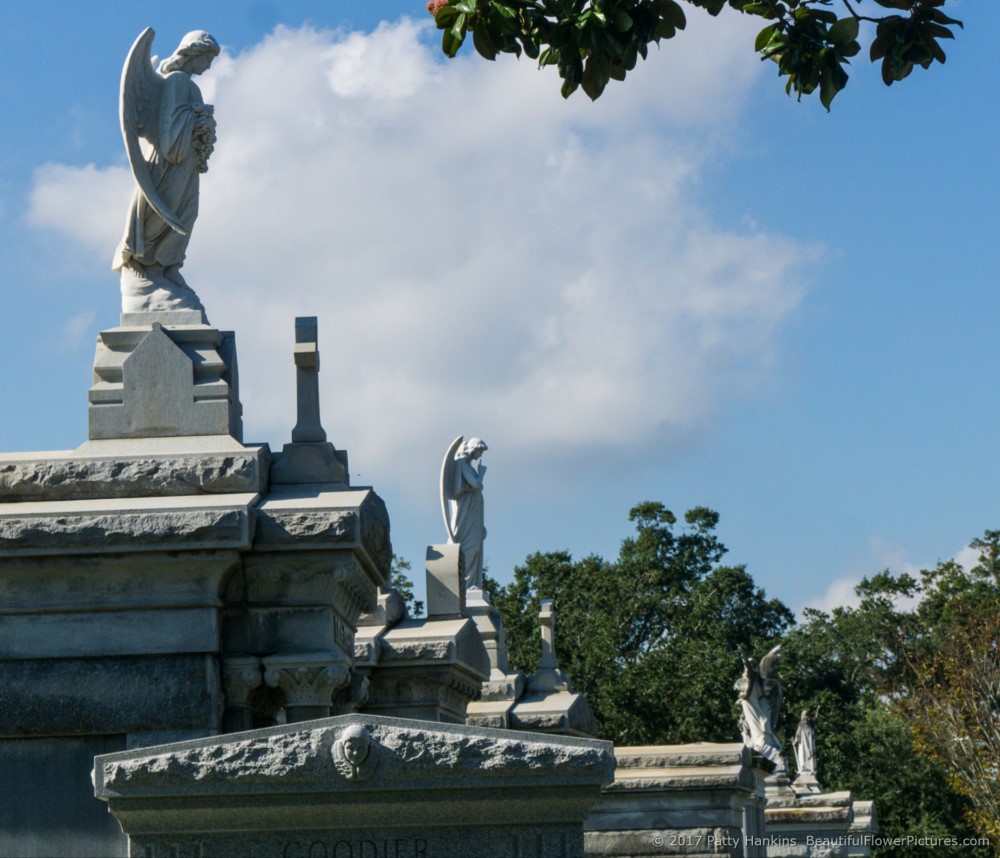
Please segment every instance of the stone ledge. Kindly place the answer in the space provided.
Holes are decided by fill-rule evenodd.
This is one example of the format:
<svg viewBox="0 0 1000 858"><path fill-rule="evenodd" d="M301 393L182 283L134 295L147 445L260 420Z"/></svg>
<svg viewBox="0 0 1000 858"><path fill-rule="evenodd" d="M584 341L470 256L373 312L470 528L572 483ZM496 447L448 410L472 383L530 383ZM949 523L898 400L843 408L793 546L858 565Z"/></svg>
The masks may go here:
<svg viewBox="0 0 1000 858"><path fill-rule="evenodd" d="M252 540L253 506L259 495L246 493L214 497L134 498L125 503L118 499L0 504L0 558L76 553L99 554L141 551L189 551L210 548L249 549Z"/></svg>
<svg viewBox="0 0 1000 858"><path fill-rule="evenodd" d="M0 456L0 503L61 501L103 498L125 498L211 494L258 493L265 491L271 453L266 445L244 447L229 436L203 436L203 443L197 443L200 439L145 439L138 441L91 441L77 450Z"/></svg>
<svg viewBox="0 0 1000 858"><path fill-rule="evenodd" d="M351 488L330 484L310 485L275 485L258 507L257 531L254 548L261 551L345 548L354 549L367 569L374 574L377 583L383 586L389 575L392 551L389 539L389 519L383 500L371 488Z"/></svg>

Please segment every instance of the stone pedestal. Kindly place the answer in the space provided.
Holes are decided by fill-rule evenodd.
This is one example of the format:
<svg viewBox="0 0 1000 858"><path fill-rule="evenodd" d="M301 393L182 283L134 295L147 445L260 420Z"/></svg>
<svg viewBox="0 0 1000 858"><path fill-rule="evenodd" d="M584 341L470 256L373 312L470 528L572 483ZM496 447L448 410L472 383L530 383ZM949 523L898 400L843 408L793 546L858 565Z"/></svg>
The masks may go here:
<svg viewBox="0 0 1000 858"><path fill-rule="evenodd" d="M498 665L491 673L490 681L484 684L484 700L472 705L469 715L470 723L502 725L506 727L537 732L588 737L596 736L598 729L596 720L584 695L573 690L569 676L558 667L555 651L555 620L552 601L543 599L539 616L542 652L538 670L528 678L519 672L510 672L507 666L507 654L498 612L494 621L492 604L485 613L478 605L472 609L482 636L497 643L494 650Z"/></svg>
<svg viewBox="0 0 1000 858"><path fill-rule="evenodd" d="M181 436L224 435L242 440L242 411L239 399L234 333L221 332L195 320L203 315L195 310L144 314L122 314L122 326L100 332L94 364L94 383L89 392L89 436L90 440Z"/></svg>
<svg viewBox="0 0 1000 858"><path fill-rule="evenodd" d="M583 821L614 772L611 743L365 716L354 715L100 757L94 763L95 794L106 802L128 836L131 855L246 856L250 858L301 858L308 856L391 856L401 858L542 858L584 855Z"/></svg>
<svg viewBox="0 0 1000 858"><path fill-rule="evenodd" d="M744 745L699 743L687 745L614 748L617 764L614 782L603 790L601 799L585 822L586 855L608 857L682 855L692 858L716 858L720 856L751 858L767 855L763 827L763 772L753 754Z"/></svg>
<svg viewBox="0 0 1000 858"><path fill-rule="evenodd" d="M489 676L489 661L474 622L462 615L462 596L464 592L458 545L440 545L427 548L427 570L428 616L423 619L409 619L397 612L389 617L387 600L380 605L380 611L365 619L356 639L355 666L368 677L367 699L359 710L364 713L465 725L469 703L479 698L483 681Z"/></svg>
<svg viewBox="0 0 1000 858"><path fill-rule="evenodd" d="M853 815L853 820L848 831L848 843L846 851L847 858L870 858L872 849L872 839L879 831L876 809L874 801L861 801L855 800L852 805Z"/></svg>
<svg viewBox="0 0 1000 858"><path fill-rule="evenodd" d="M854 820L852 795L848 792L837 792L797 795L784 783L768 784L765 823L770 842L768 858L842 858L847 855L850 844L849 832Z"/></svg>

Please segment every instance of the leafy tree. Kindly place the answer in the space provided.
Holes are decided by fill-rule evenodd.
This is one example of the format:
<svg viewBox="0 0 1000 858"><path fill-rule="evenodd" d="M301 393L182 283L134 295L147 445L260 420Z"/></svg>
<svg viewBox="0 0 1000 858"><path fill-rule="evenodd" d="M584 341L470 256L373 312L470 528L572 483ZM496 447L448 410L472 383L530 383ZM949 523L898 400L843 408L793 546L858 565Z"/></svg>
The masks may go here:
<svg viewBox="0 0 1000 858"><path fill-rule="evenodd" d="M917 836L967 838L977 833L997 839L1000 802L997 774L1000 770L1000 654L1000 581L997 577L1000 533L990 532L972 544L981 552L980 563L968 572L951 560L914 576L884 572L863 581L856 590L861 600L857 607L836 609L830 614L807 610L806 622L788 634L783 650L786 695L800 708L820 709L817 740L821 782L876 799L883 832ZM880 856L923 855L926 848L906 845L878 850ZM940 848L941 854L988 856L989 849ZM793 728L791 711L786 712L785 734Z"/></svg>
<svg viewBox="0 0 1000 858"><path fill-rule="evenodd" d="M412 569L410 561L393 554L389 586L395 588L403 600L411 617L418 617L422 615L424 610L424 603L414 598L413 584L407 573Z"/></svg>
<svg viewBox="0 0 1000 858"><path fill-rule="evenodd" d="M739 668L738 647L765 651L793 623L792 613L779 600L768 600L743 568L717 565L726 550L714 533L719 514L704 508L691 509L685 516L685 527L678 531L676 517L660 503L646 502L630 510L637 533L623 542L615 563L594 555L575 561L566 551L533 555L517 568L512 584L495 590L494 603L502 613L512 665L530 672L536 669L540 653L537 617L541 599L554 599L556 614L556 647L560 665L572 678L577 689L585 692L605 736L621 744L698 741L735 741L738 735L732 684Z"/></svg>
<svg viewBox="0 0 1000 858"><path fill-rule="evenodd" d="M433 0L426 5L442 32L442 50L453 58L471 31L476 52L491 61L500 53L525 54L543 66L557 66L565 98L581 87L592 100L600 96L610 80L624 80L640 58L646 59L650 45L673 37L686 27L686 7L699 7L715 17L727 7L768 21L755 40L754 50L777 65L778 75L786 79L786 92L800 96L817 92L826 109L848 81L846 66L860 51L861 23L874 24L868 53L873 62L881 61L881 74L886 86L907 77L916 65L924 68L947 59L939 40L954 38L953 28L962 24L941 11L947 0L872 0L864 7L865 0L761 0Z"/></svg>

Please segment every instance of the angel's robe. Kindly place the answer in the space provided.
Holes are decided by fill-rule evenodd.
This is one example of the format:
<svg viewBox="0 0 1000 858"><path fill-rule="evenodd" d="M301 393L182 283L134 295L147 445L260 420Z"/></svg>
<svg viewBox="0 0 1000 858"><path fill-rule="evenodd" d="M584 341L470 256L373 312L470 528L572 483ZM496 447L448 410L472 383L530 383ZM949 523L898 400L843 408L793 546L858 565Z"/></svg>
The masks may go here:
<svg viewBox="0 0 1000 858"><path fill-rule="evenodd" d="M800 721L793 742L795 754L797 771L801 773L815 773L816 757L815 735L812 725L807 721Z"/></svg>
<svg viewBox="0 0 1000 858"><path fill-rule="evenodd" d="M482 552L485 536L484 515L483 480L478 470L466 459L456 461L456 489L454 498L451 502L452 531L456 542L460 545L467 587L483 588L483 559Z"/></svg>
<svg viewBox="0 0 1000 858"><path fill-rule="evenodd" d="M124 235L115 255L113 270L117 271L131 263L144 267L159 266L180 266L184 260L191 230L198 213L199 191L199 170L193 145L193 133L204 103L199 89L188 73L177 71L166 74L161 97L159 122L155 124L156 139L151 141L152 153L148 160L150 174L163 203L187 229L187 236L176 232L149 206L138 187L133 194Z"/></svg>

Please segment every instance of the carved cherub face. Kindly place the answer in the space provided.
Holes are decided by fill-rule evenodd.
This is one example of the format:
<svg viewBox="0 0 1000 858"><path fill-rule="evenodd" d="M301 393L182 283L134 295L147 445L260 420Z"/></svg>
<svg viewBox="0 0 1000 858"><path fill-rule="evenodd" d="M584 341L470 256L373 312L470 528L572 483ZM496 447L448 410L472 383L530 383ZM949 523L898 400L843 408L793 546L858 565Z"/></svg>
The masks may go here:
<svg viewBox="0 0 1000 858"><path fill-rule="evenodd" d="M354 726L347 729L342 737L342 741L344 757L347 761L356 766L361 764L367 756L370 742L370 737L365 727Z"/></svg>

